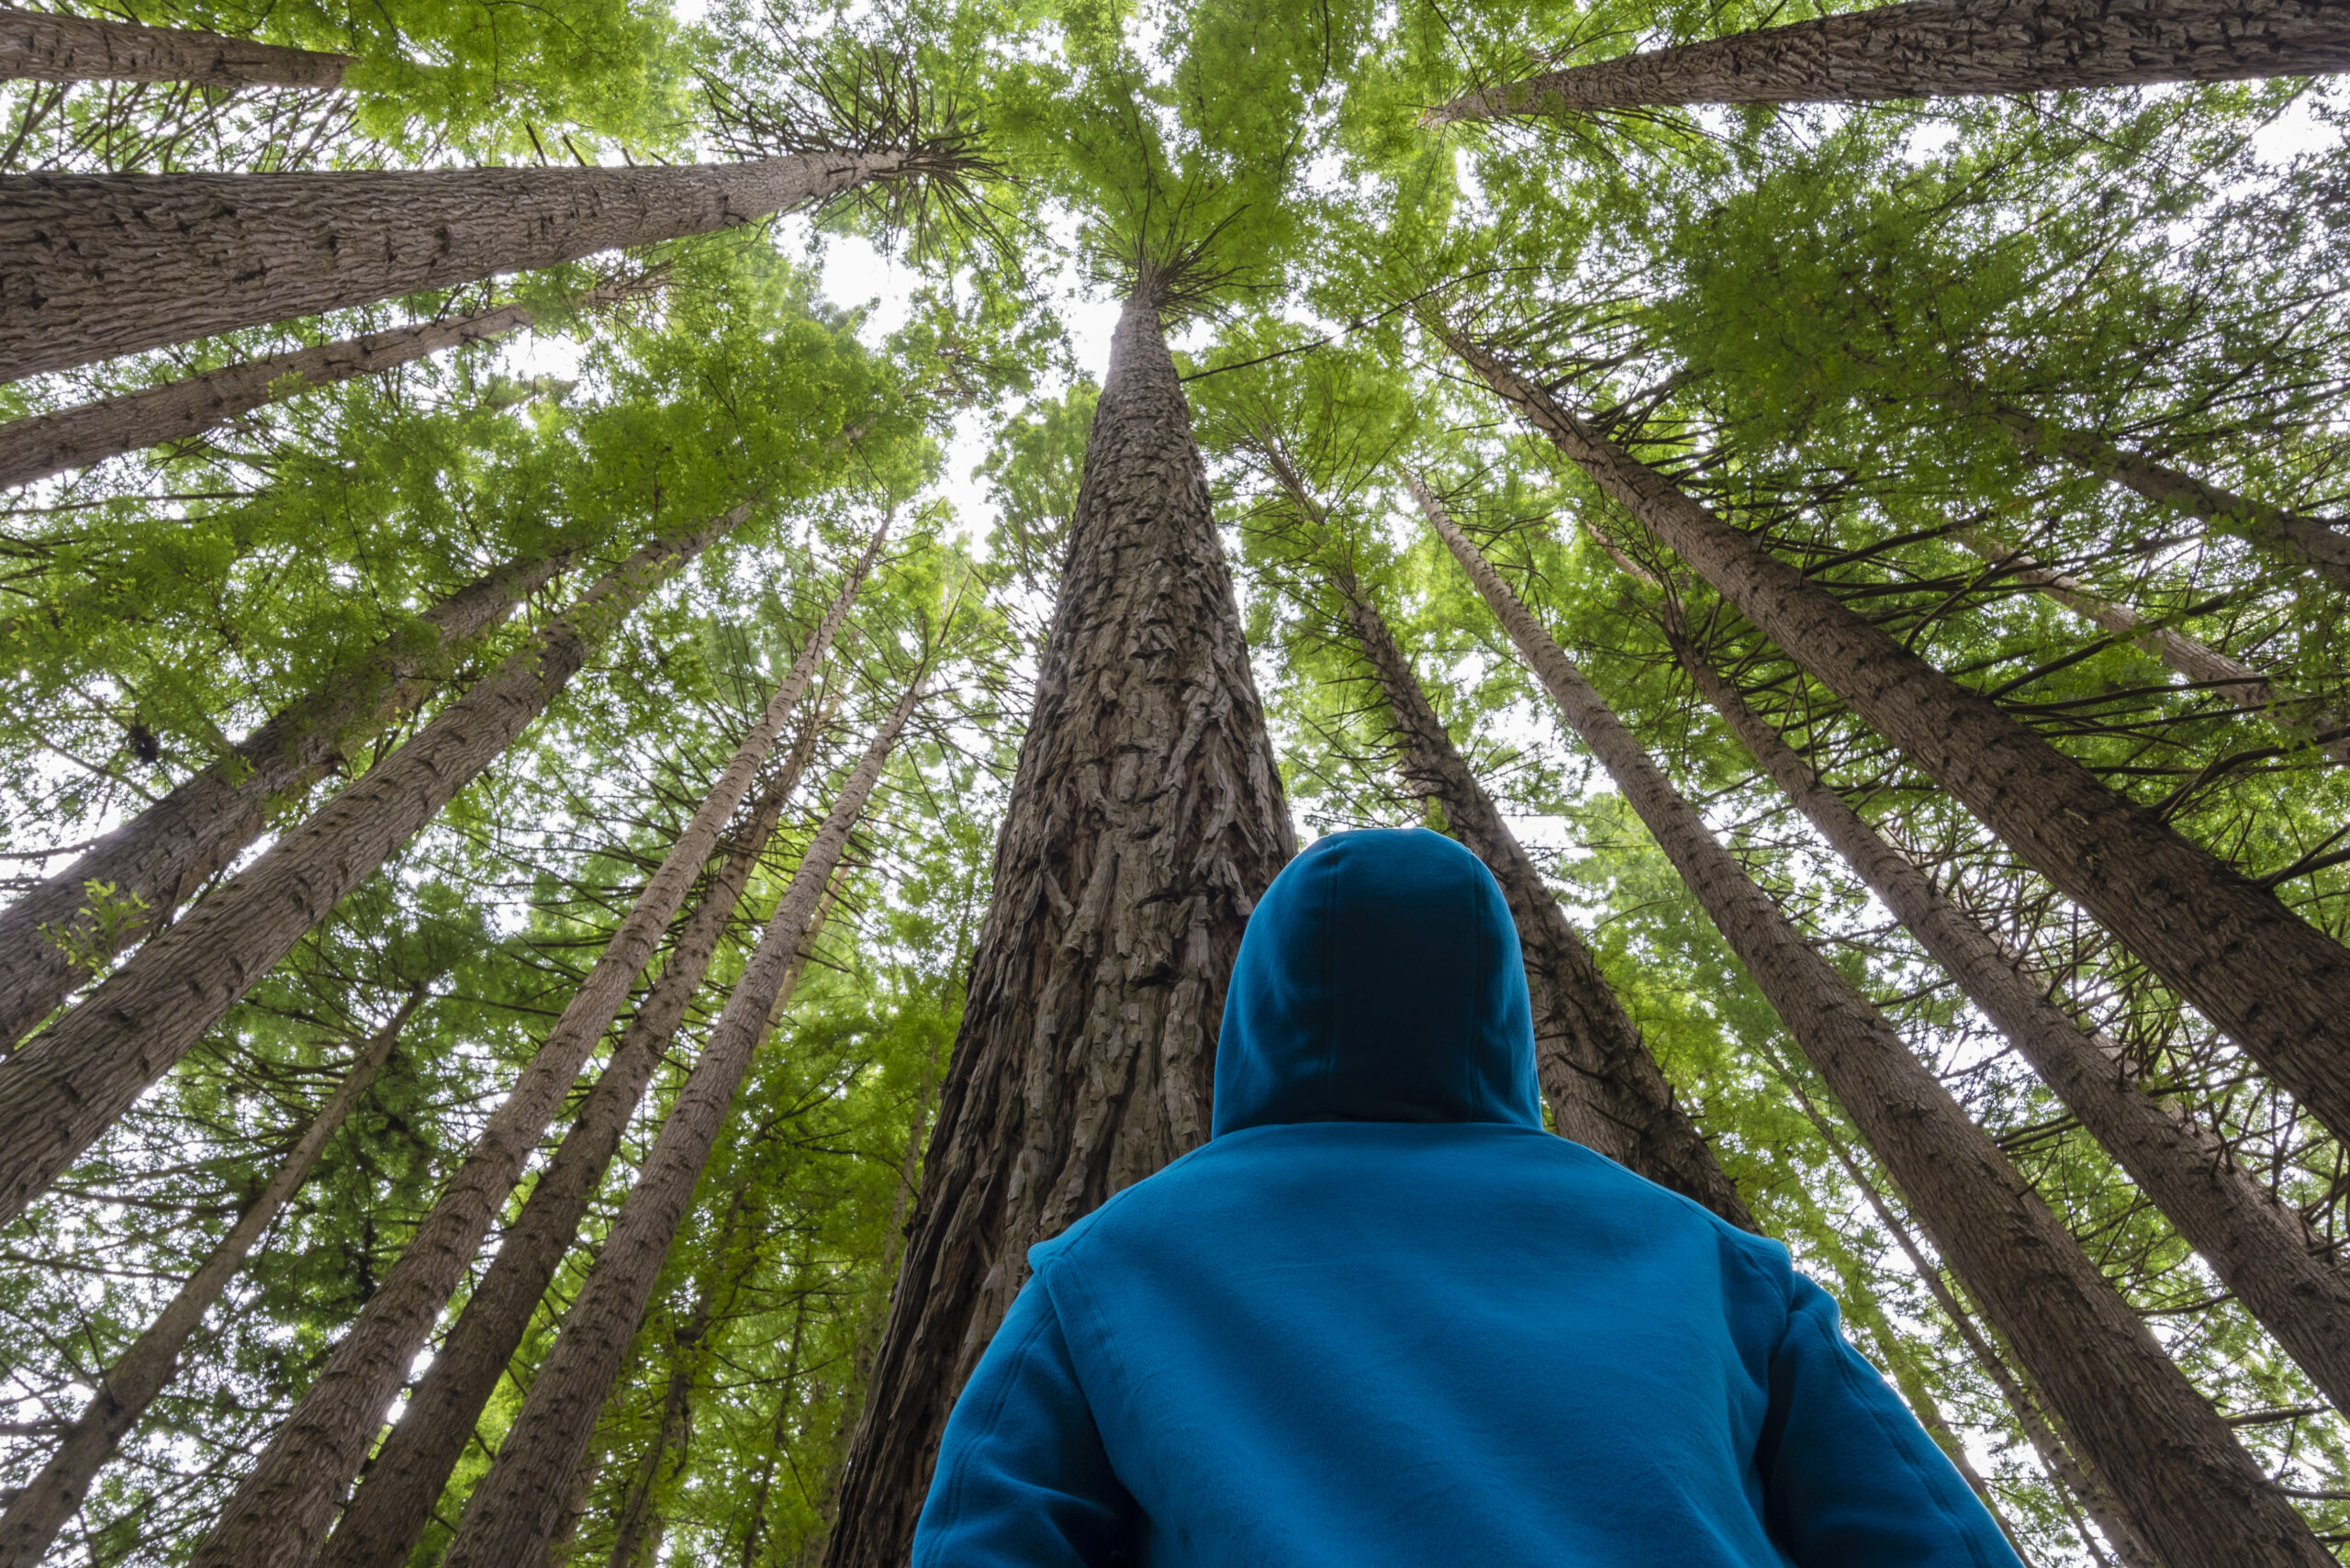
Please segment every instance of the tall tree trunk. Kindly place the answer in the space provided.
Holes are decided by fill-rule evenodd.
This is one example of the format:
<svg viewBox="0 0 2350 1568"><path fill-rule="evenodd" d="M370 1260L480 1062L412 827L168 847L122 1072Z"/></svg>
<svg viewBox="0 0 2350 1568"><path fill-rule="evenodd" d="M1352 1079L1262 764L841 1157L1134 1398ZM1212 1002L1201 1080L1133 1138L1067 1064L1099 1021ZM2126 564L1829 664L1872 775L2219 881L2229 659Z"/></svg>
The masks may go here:
<svg viewBox="0 0 2350 1568"><path fill-rule="evenodd" d="M57 1532L81 1505L95 1476L176 1372L182 1350L283 1207L307 1179L324 1148L389 1057L409 1015L425 998L419 987L362 1049L334 1092L309 1123L279 1170L154 1321L110 1367L87 1408L68 1430L46 1466L12 1499L0 1521L0 1568L34 1568L48 1552Z"/></svg>
<svg viewBox="0 0 2350 1568"><path fill-rule="evenodd" d="M2044 566L2019 549L1978 528L1954 529L1951 536L2007 576L2030 584L2111 634L2129 641L2193 683L2207 688L2270 721L2294 745L2312 744L2335 762L2350 762L2350 728L2340 716L2277 687L2257 669L2173 629L2152 623L2133 610L2103 599L2085 584Z"/></svg>
<svg viewBox="0 0 2350 1568"><path fill-rule="evenodd" d="M928 678L919 678L899 700L848 778L805 855L647 1156L644 1165L492 1463L472 1494L442 1568L494 1568L534 1559L557 1524L557 1505L573 1471L587 1452L598 1415L622 1367L672 1243L780 995L781 984L810 934L841 854Z"/></svg>
<svg viewBox="0 0 2350 1568"><path fill-rule="evenodd" d="M241 1485L192 1559L193 1568L298 1568L310 1562L408 1372L592 1049L606 1033L772 747L774 738L811 679L880 550L889 524L885 520L755 722L474 1146L386 1276Z"/></svg>
<svg viewBox="0 0 2350 1568"><path fill-rule="evenodd" d="M0 79L59 82L98 81L177 81L233 89L243 86L336 88L355 57L268 44L211 33L0 7Z"/></svg>
<svg viewBox="0 0 2350 1568"><path fill-rule="evenodd" d="M2120 1047L2080 1025L2051 999L2049 986L2019 967L1993 936L1946 899L1925 873L1893 847L1810 767L1676 630L1675 649L1697 686L1763 768L2057 1095L2337 1406L2350 1409L2350 1283L2300 1216L2277 1202L2235 1163L2224 1142L2154 1098L2137 1082Z"/></svg>
<svg viewBox="0 0 2350 1568"><path fill-rule="evenodd" d="M196 774L129 822L104 835L68 867L0 910L0 1056L42 1022L88 977L84 963L103 964L168 918L208 879L262 835L272 801L318 780L340 763L346 742L413 710L432 689L456 650L495 625L569 563L566 555L511 562L471 584L353 661L330 683L296 702L240 741L227 757ZM95 883L109 919L92 911Z"/></svg>
<svg viewBox="0 0 2350 1568"><path fill-rule="evenodd" d="M2186 81L2229 81L2350 70L2350 22L2327 0L1913 0L1565 68L1462 96L1426 112L1423 123L1437 125L1470 120L1687 104L1866 101L1934 95L2008 94Z"/></svg>
<svg viewBox="0 0 2350 1568"><path fill-rule="evenodd" d="M605 251L735 227L907 172L913 156L901 151L788 155L737 163L654 168L497 169L229 174L42 174L0 176L0 381L236 330L565 262Z"/></svg>
<svg viewBox="0 0 2350 1568"><path fill-rule="evenodd" d="M1950 792L2068 899L2084 907L2181 997L2218 1025L2338 1137L2350 1134L2350 950L2297 917L2281 901L2113 790L1981 694L1952 679L1602 435L1488 350L1456 336L1449 341L1488 383L1793 659Z"/></svg>
<svg viewBox="0 0 2350 1568"><path fill-rule="evenodd" d="M1147 279L1124 308L1091 431L1058 599L993 867L991 893L905 1251L826 1554L838 1568L901 1568L953 1401L1026 1275L1025 1249L1205 1139L1225 984L1253 903L1294 846L1184 397L1163 338L1157 284Z"/></svg>
<svg viewBox="0 0 2350 1568"><path fill-rule="evenodd" d="M748 502L696 531L643 547L369 773L280 839L252 865L152 940L90 995L0 1065L0 1223L16 1216L310 930L520 735L583 665L596 640L685 561L748 517Z"/></svg>
<svg viewBox="0 0 2350 1568"><path fill-rule="evenodd" d="M200 435L255 409L302 391L379 373L453 347L497 339L534 324L532 307L514 303L464 316L400 327L271 355L90 403L0 423L0 487L17 486L125 454ZM620 298L632 289L616 286L596 288L571 303L577 309Z"/></svg>
<svg viewBox="0 0 2350 1568"><path fill-rule="evenodd" d="M1533 1002L1539 1074L1560 1133L1709 1208L1741 1229L1756 1228L1731 1182L1686 1114L1561 907L1455 746L1386 625L1348 569L1335 566L1329 574L1393 720L1404 780L1416 795L1438 802L1450 830L1492 870L1505 893L1518 930Z"/></svg>
<svg viewBox="0 0 2350 1568"><path fill-rule="evenodd" d="M397 1568L407 1562L431 1521L434 1508L578 1229L648 1084L696 992L820 734L821 724L808 722L782 773L767 788L680 933L665 967L609 1058L566 1135L402 1410L317 1560L319 1568Z"/></svg>
<svg viewBox="0 0 2350 1568"><path fill-rule="evenodd" d="M1910 1210L2026 1365L2129 1517L2172 1568L2324 1567L2333 1559L2036 1193L1871 1003L1816 951L1746 873L1440 507L1431 520L1561 712L1647 825L1906 1198Z"/></svg>

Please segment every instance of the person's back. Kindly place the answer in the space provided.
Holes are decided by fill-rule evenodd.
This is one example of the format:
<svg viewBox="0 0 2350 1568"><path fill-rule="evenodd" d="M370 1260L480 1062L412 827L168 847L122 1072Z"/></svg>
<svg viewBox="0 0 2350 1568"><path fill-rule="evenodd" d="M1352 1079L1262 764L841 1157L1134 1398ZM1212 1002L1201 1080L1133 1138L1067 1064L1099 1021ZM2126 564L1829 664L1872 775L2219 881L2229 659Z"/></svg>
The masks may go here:
<svg viewBox="0 0 2350 1568"><path fill-rule="evenodd" d="M916 1567L1490 1562L1591 1565L2015 1568L2016 1560L1974 1495L1874 1373L1841 1341L1831 1302L1790 1269L1784 1250L1541 1128L1524 974L1505 906L1485 869L1450 840L1418 831L1337 834L1308 847L1259 904L1237 965L1219 1046L1214 1140L1030 1253L1035 1270L956 1407L916 1539Z"/></svg>

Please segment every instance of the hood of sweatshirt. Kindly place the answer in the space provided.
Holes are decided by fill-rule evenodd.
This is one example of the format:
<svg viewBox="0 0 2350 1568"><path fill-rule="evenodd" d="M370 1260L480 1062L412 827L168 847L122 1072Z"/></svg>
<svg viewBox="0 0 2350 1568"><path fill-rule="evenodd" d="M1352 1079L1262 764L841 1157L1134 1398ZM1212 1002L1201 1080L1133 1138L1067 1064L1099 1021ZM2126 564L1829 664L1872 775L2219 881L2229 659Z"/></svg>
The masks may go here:
<svg viewBox="0 0 2350 1568"><path fill-rule="evenodd" d="M1217 1046L1212 1137L1273 1124L1321 1122L1497 1123L1542 1127L1529 999L1516 931L1502 891L1487 868L1461 845L1429 830L1339 832L1314 842L1281 871L1253 911L1236 961Z"/></svg>

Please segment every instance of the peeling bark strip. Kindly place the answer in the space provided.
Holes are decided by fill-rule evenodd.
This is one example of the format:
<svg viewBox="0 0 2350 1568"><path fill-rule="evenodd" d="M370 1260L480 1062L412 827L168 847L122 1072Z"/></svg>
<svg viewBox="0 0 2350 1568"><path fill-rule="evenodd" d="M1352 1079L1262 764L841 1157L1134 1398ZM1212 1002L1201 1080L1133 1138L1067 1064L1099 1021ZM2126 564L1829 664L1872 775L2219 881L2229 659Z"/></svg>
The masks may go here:
<svg viewBox="0 0 2350 1568"><path fill-rule="evenodd" d="M400 848L530 724L579 668L596 642L679 565L748 516L748 504L697 532L643 548L368 774L283 837L249 868L159 935L84 1001L0 1065L0 1224L17 1215L345 896Z"/></svg>
<svg viewBox="0 0 2350 1568"><path fill-rule="evenodd" d="M2102 599L2086 584L2042 565L2031 556L1978 529L1954 529L1950 536L2009 577L2034 585L2053 599L2113 635L2127 640L2185 678L2267 719L2291 745L2313 745L2335 762L2350 763L2350 726L2339 716L2277 687L2258 670L2176 630L2151 623L2135 610Z"/></svg>
<svg viewBox="0 0 2350 1568"><path fill-rule="evenodd" d="M2084 907L2172 989L2222 1030L2338 1137L2350 1130L2350 952L2295 915L2282 902L2106 785L1981 694L1954 681L1603 436L1490 351L1455 336L1450 342L1485 380L1793 659L1951 793L2067 898Z"/></svg>
<svg viewBox="0 0 2350 1568"><path fill-rule="evenodd" d="M59 1530L80 1506L93 1479L175 1373L182 1350L283 1207L304 1182L318 1159L392 1052L409 1015L425 998L420 988L365 1045L326 1104L315 1115L279 1170L154 1321L110 1367L90 1405L66 1433L51 1459L0 1515L0 1568L37 1568Z"/></svg>
<svg viewBox="0 0 2350 1568"><path fill-rule="evenodd" d="M340 763L344 742L410 711L431 692L455 650L503 621L515 605L554 577L567 556L509 562L420 615L420 626L394 634L355 661L341 677L279 713L237 744L228 757L195 775L125 824L104 835L71 865L0 910L0 1057L36 1027L89 978L75 956L100 965L140 939L261 835L272 800L318 780ZM101 921L90 908L92 882L106 887L108 919Z"/></svg>
<svg viewBox="0 0 2350 1568"><path fill-rule="evenodd" d="M0 381L230 330L578 259L599 252L725 229L813 203L901 169L904 152L786 155L738 163L662 168L504 169L237 174L32 174L0 176Z"/></svg>
<svg viewBox="0 0 2350 1568"><path fill-rule="evenodd" d="M190 1560L195 1568L302 1568L310 1562L408 1372L597 1042L603 1036L718 842L877 559L890 524L886 519L778 688L540 1047L393 1266L225 1508L221 1518ZM725 526L748 513L747 502Z"/></svg>
<svg viewBox="0 0 2350 1568"><path fill-rule="evenodd" d="M2350 69L2350 19L2336 0L1912 0L1564 69L1463 96L1426 112L1424 124L1672 105L1856 101L2311 74Z"/></svg>
<svg viewBox="0 0 2350 1568"><path fill-rule="evenodd" d="M453 347L498 338L533 324L534 313L528 305L511 304L471 315L397 328L276 354L90 403L0 424L0 486L16 486L122 454L202 434L257 408L305 390L382 372ZM582 308L618 298L628 290L608 286L591 291L572 303Z"/></svg>
<svg viewBox="0 0 2350 1568"><path fill-rule="evenodd" d="M643 1169L487 1472L474 1489L442 1568L498 1568L539 1561L559 1523L569 1481L586 1453L597 1419L622 1367L671 1246L773 1013L787 998L783 987L813 926L835 868L904 725L923 695L927 675L913 681L884 721L811 843L644 1161Z"/></svg>
<svg viewBox="0 0 2350 1568"><path fill-rule="evenodd" d="M2146 1092L2119 1047L2077 1024L2051 999L2048 984L2023 969L1995 938L1942 895L1927 874L1888 844L1748 705L1735 687L1676 634L1676 652L1700 689L1771 777L2049 1086L2337 1406L2350 1410L2350 1281L2326 1256L2325 1243L2237 1165L2224 1143Z"/></svg>
<svg viewBox="0 0 2350 1568"><path fill-rule="evenodd" d="M1148 286L1126 302L1091 429L1056 612L993 867L992 891L892 1304L843 1486L828 1563L902 1568L951 1404L1025 1276L1025 1249L1205 1139L1224 991L1248 913L1294 846L1187 408L1164 341L1154 293Z"/></svg>
<svg viewBox="0 0 2350 1568"><path fill-rule="evenodd" d="M678 936L666 965L612 1052L564 1139L500 1243L495 1257L382 1444L318 1560L319 1568L398 1568L409 1561L499 1379L503 1376L605 1176L623 1133L688 1006L819 736L820 725L806 722L783 771L766 790Z"/></svg>
<svg viewBox="0 0 2350 1568"><path fill-rule="evenodd" d="M338 87L354 57L269 44L210 33L0 7L0 79L59 82L96 81L182 81L213 86Z"/></svg>
<svg viewBox="0 0 2350 1568"><path fill-rule="evenodd" d="M1927 1234L2011 1346L2092 1465L2171 1568L2325 1568L2334 1560L2020 1173L1907 1046L1894 1026L1816 950L1721 845L1602 699L1449 517L1438 514L1436 527L1565 718L1649 828L1898 1188Z"/></svg>

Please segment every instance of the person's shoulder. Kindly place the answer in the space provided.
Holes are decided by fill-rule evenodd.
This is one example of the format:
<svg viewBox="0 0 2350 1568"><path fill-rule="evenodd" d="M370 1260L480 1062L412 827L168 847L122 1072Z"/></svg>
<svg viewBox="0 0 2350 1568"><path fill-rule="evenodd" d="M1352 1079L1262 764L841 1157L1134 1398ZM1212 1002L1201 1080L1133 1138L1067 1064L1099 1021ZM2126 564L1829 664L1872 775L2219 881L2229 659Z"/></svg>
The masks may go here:
<svg viewBox="0 0 2350 1568"><path fill-rule="evenodd" d="M1795 1288L1791 1257L1784 1243L1740 1227L1691 1198L1656 1182L1587 1148L1562 1137L1552 1137L1547 1158L1572 1164L1595 1192L1609 1202L1638 1212L1644 1223L1669 1225L1709 1236L1722 1252L1753 1273L1783 1299L1790 1297Z"/></svg>

